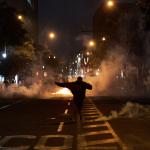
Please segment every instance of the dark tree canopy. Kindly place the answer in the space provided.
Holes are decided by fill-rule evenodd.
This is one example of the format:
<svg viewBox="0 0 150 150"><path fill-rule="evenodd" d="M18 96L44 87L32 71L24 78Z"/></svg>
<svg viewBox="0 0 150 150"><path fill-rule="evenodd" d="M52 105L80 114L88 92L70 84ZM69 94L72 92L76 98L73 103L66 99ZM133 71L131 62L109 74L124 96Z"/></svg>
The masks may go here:
<svg viewBox="0 0 150 150"><path fill-rule="evenodd" d="M7 3L3 2L1 2L0 5L0 46L3 47L4 45L13 46L20 45L24 43L27 39L27 31L23 28L23 24L19 19L18 21L17 14L17 10L7 5Z"/></svg>
<svg viewBox="0 0 150 150"><path fill-rule="evenodd" d="M34 54L35 49L34 48L30 42L26 42L23 46L16 47L13 51L14 52L10 53L6 59L2 59L0 65L0 74L6 77L12 77L23 72L26 72L26 75L31 69L31 67L33 62L35 58L35 52Z"/></svg>

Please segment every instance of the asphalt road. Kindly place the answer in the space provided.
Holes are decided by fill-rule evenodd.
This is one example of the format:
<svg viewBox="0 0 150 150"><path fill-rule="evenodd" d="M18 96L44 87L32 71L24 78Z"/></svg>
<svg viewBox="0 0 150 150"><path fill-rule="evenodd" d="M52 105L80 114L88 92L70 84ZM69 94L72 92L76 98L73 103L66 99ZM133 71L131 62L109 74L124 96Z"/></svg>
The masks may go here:
<svg viewBox="0 0 150 150"><path fill-rule="evenodd" d="M150 150L150 134L150 118L148 117L121 117L108 120L108 116L110 116L112 110L119 112L129 99L117 98L110 98L99 97L95 98L88 98L85 102L83 113L83 121L76 120L73 111L73 105L72 101L68 98L62 98L43 100L38 99L18 100L3 100L0 105L0 150L26 150L30 149L47 150L110 150Z"/></svg>

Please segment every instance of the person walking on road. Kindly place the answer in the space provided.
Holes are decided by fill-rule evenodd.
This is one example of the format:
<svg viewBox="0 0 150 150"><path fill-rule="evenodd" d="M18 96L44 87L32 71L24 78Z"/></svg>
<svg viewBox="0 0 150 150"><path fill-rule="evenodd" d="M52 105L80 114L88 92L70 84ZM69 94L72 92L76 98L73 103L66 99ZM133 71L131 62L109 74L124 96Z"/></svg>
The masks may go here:
<svg viewBox="0 0 150 150"><path fill-rule="evenodd" d="M63 83L55 82L56 85L61 87L65 87L67 88L72 92L73 96L73 100L78 114L80 118L81 121L82 118L81 113L83 105L83 103L86 93L86 89L91 90L92 90L92 85L83 81L82 77L78 77L76 81L74 82L65 82Z"/></svg>

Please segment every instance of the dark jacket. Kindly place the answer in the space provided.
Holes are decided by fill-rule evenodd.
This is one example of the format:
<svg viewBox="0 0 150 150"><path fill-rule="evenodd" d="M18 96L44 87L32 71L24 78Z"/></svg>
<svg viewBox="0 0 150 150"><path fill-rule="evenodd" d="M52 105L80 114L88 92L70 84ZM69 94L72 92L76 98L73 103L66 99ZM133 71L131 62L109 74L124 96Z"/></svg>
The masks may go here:
<svg viewBox="0 0 150 150"><path fill-rule="evenodd" d="M71 90L69 91L71 91L73 95L73 99L79 101L83 101L83 100L85 97L86 89L92 90L92 85L91 85L88 83L81 81L74 81L76 82L71 82L61 83L55 82L56 84L57 85L61 87L65 87L69 89Z"/></svg>

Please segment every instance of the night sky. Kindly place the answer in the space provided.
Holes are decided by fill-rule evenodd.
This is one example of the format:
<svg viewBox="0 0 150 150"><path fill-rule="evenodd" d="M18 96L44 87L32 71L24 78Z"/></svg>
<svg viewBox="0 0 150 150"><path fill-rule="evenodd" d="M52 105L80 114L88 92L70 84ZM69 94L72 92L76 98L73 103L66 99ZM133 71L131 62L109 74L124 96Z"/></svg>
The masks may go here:
<svg viewBox="0 0 150 150"><path fill-rule="evenodd" d="M99 5L100 0L39 0L39 17L40 35L40 39L41 43L48 44L49 47L58 57L65 58L78 51L82 46L81 42L77 40L77 36L78 37L83 34L82 30L85 29L92 29L92 18L95 12ZM53 41L48 40L48 31L52 31L56 32L57 36L57 39Z"/></svg>

